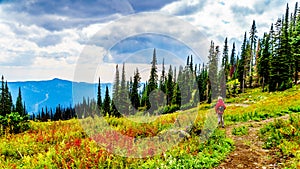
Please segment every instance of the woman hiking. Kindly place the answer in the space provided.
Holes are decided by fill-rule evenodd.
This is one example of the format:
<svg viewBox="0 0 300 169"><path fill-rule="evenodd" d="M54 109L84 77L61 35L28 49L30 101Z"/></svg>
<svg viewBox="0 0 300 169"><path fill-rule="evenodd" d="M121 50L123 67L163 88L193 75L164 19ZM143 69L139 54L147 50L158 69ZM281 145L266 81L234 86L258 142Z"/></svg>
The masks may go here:
<svg viewBox="0 0 300 169"><path fill-rule="evenodd" d="M226 108L225 104L224 103L223 98L219 96L218 99L217 103L215 107L215 110L218 116L218 125L220 125L221 123L223 129L224 127L224 123L223 114Z"/></svg>

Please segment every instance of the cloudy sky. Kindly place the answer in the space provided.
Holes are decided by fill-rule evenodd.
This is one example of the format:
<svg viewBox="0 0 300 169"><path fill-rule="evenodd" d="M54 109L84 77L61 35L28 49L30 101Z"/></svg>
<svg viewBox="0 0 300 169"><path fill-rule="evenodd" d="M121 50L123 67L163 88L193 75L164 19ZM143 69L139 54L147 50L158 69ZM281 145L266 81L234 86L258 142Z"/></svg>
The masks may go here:
<svg viewBox="0 0 300 169"><path fill-rule="evenodd" d="M290 12L294 11L295 0L227 0L147 0L143 1L139 0L65 0L60 2L45 0L13 0L11 1L1 1L0 6L0 73L4 75L8 81L14 81L37 80L57 78L82 81L93 81L99 74L103 81L113 81L114 65L126 62L129 75L138 67L143 73L148 71L147 64L150 64L153 48L157 49L158 62L161 63L163 56L168 64L181 64L188 55L193 54L196 61L204 61L207 54L207 46L210 40L214 40L215 44L223 46L224 37L228 37L230 45L236 41L238 50L245 31L249 32L253 20L255 19L259 36L268 31L272 22L285 13L286 3L290 5Z"/></svg>

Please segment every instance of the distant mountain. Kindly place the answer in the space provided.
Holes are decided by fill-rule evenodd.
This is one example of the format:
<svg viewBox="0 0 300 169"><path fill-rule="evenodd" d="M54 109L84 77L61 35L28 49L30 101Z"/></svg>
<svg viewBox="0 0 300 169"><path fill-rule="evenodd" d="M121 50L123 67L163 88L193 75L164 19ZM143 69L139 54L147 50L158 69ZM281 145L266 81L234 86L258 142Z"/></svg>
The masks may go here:
<svg viewBox="0 0 300 169"><path fill-rule="evenodd" d="M83 97L92 99L92 98L96 99L97 95L97 84L88 83L80 82L75 82L54 78L56 79L41 81L35 81L13 82L8 82L8 85L13 98L13 102L15 103L17 96L19 87L21 88L23 100L26 106L26 110L31 114L33 112L38 112L42 107L46 107L54 109L59 104L64 107L67 107L81 101ZM111 91L112 83L101 83L101 91L102 99L104 98L105 90L105 86L107 85Z"/></svg>

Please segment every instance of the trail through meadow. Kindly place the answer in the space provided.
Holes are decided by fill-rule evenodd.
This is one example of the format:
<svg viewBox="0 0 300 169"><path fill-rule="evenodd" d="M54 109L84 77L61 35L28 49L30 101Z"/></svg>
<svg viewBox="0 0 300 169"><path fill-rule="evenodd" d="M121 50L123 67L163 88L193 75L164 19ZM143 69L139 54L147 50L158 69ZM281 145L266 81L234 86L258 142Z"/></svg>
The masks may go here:
<svg viewBox="0 0 300 169"><path fill-rule="evenodd" d="M243 168L252 169L256 168L269 169L280 168L280 163L281 163L280 159L276 155L274 150L267 150L262 148L263 143L259 137L259 129L263 127L266 124L274 121L274 119L288 119L290 115L286 115L281 117L268 119L258 122L252 121L240 123L232 125L225 127L226 133L228 137L233 139L235 144L235 150L228 155L228 157L215 169L230 169ZM241 136L237 136L232 134L233 129L241 126L248 126L249 129L248 134Z"/></svg>

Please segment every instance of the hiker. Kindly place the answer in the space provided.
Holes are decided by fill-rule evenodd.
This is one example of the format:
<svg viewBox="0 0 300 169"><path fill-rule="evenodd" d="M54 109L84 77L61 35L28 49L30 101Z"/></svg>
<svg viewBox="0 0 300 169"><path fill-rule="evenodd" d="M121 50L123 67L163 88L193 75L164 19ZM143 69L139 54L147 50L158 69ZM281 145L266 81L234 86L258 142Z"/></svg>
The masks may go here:
<svg viewBox="0 0 300 169"><path fill-rule="evenodd" d="M218 99L217 103L215 107L215 110L218 116L218 125L220 125L221 123L223 129L224 127L224 123L223 114L226 108L225 103L224 105L223 99L222 97L218 97Z"/></svg>

